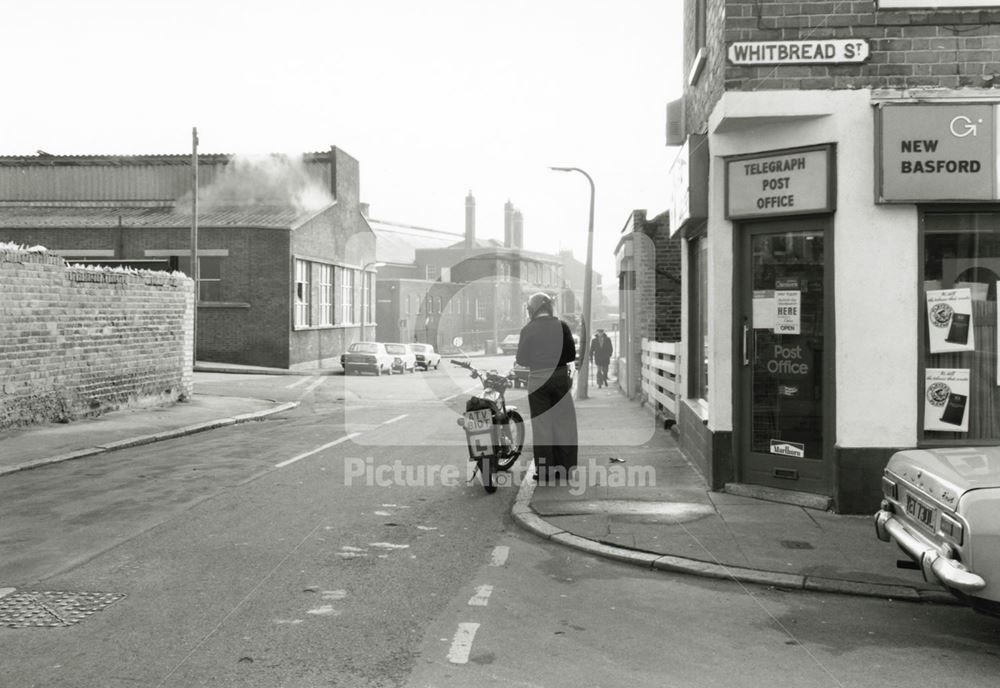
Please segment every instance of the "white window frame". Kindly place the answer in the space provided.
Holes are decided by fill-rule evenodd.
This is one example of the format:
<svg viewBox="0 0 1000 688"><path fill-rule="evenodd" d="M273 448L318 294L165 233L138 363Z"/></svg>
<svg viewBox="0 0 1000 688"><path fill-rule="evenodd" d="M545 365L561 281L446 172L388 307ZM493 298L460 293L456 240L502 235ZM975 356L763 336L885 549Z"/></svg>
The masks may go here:
<svg viewBox="0 0 1000 688"><path fill-rule="evenodd" d="M355 324L355 276L356 270L345 267L340 267L337 271L340 277L338 288L338 292L340 296L339 304L340 320L340 325L350 325Z"/></svg>
<svg viewBox="0 0 1000 688"><path fill-rule="evenodd" d="M334 286L333 281L334 270L332 265L328 264L316 263L316 281L318 289L318 324L321 326L332 326L334 318Z"/></svg>
<svg viewBox="0 0 1000 688"><path fill-rule="evenodd" d="M306 328L311 326L310 294L310 262L300 259L295 259L295 282L294 305L294 327L299 328Z"/></svg>

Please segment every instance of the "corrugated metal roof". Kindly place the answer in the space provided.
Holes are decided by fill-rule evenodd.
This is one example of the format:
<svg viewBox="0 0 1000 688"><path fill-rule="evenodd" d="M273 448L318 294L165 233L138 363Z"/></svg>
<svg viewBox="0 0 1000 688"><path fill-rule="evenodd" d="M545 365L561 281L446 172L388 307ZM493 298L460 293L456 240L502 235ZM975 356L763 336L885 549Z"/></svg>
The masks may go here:
<svg viewBox="0 0 1000 688"><path fill-rule="evenodd" d="M191 165L191 154L143 154L121 155L52 155L40 151L38 155L30 156L0 156L0 166L60 166L101 165L105 166L158 165ZM236 155L223 153L198 153L199 164L226 164ZM329 162L332 156L329 151L302 153L303 161L310 162L318 161Z"/></svg>
<svg viewBox="0 0 1000 688"><path fill-rule="evenodd" d="M184 212L175 208L97 207L73 207L8 206L0 208L0 228L105 228L109 227L162 228L191 227L191 211ZM293 228L319 213L304 213L290 207L274 206L253 206L249 207L220 207L198 212L199 227L251 227L285 229Z"/></svg>

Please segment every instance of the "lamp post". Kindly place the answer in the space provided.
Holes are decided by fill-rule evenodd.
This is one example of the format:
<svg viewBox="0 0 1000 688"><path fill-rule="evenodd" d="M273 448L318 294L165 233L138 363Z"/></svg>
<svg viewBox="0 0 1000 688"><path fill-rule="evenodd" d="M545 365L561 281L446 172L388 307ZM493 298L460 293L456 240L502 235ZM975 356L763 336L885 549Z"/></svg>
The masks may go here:
<svg viewBox="0 0 1000 688"><path fill-rule="evenodd" d="M576 400L583 400L588 398L589 368L589 351L590 341L589 337L591 306L593 247L594 210L595 190L594 182L588 173L577 167L550 167L551 171L578 172L584 175L589 182L591 191L590 199L586 263L584 281L583 312L581 318L581 350L580 368L577 383Z"/></svg>
<svg viewBox="0 0 1000 688"><path fill-rule="evenodd" d="M361 341L366 341L365 337L366 313L367 308L372 300L372 296L375 292L374 278L366 296L366 303L362 303L361 314ZM362 293L365 293L364 283L366 280L366 270L370 267L380 267L385 265L385 262L375 261L364 264L361 270L363 283L362 288Z"/></svg>

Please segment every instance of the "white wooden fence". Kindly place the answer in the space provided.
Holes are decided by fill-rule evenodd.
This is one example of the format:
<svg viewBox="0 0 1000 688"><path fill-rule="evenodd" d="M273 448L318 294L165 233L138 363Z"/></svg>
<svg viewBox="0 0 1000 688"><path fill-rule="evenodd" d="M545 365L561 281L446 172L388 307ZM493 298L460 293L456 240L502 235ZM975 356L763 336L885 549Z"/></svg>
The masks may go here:
<svg viewBox="0 0 1000 688"><path fill-rule="evenodd" d="M681 370L681 345L677 342L661 342L650 340L644 337L641 341L641 387L644 400L657 415L663 415L672 420L676 420L680 390Z"/></svg>

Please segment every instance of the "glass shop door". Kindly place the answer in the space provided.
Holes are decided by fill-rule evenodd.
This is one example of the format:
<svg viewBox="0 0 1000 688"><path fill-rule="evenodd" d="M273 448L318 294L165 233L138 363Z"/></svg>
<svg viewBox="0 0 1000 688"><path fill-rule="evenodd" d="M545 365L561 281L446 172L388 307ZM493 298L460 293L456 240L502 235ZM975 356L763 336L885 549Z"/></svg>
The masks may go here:
<svg viewBox="0 0 1000 688"><path fill-rule="evenodd" d="M832 395L833 391L832 320L832 251L826 241L828 218L745 224L737 228L742 245L741 268L737 292L737 316L736 377L740 390L738 409L739 428L737 437L739 480L745 483L829 495L832 488Z"/></svg>

